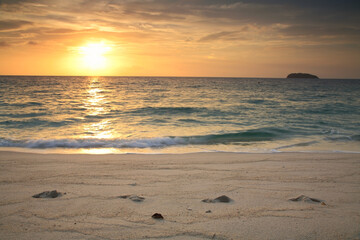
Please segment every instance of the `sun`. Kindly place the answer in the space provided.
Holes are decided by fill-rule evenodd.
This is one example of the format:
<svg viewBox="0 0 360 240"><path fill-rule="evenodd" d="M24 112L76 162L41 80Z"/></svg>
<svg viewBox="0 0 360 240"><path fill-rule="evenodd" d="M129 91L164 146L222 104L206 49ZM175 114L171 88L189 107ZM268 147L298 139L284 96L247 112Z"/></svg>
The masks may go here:
<svg viewBox="0 0 360 240"><path fill-rule="evenodd" d="M106 67L107 63L107 59L105 55L105 54L111 50L110 46L103 42L99 42L97 43L89 43L83 46L79 47L79 52L82 56L82 59L84 67L90 70L98 70L103 69Z"/></svg>

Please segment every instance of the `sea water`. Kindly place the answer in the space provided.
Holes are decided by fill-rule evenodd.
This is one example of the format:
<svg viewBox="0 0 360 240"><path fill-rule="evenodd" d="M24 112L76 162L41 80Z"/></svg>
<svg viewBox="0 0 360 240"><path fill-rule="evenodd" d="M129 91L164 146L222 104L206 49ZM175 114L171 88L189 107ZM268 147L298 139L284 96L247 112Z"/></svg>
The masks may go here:
<svg viewBox="0 0 360 240"><path fill-rule="evenodd" d="M39 152L120 153L178 153L219 151L260 153L267 152L360 152L360 80L338 79L278 79L256 78L207 78L155 77L73 77L51 76L0 76L0 150L22 150Z"/></svg>

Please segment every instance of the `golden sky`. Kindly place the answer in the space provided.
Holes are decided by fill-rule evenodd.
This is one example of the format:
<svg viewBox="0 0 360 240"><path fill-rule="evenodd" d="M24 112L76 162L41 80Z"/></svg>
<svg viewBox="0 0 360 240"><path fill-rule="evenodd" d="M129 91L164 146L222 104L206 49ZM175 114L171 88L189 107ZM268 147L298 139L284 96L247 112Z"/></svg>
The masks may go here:
<svg viewBox="0 0 360 240"><path fill-rule="evenodd" d="M323 78L360 78L360 0L305 0L301 1L287 0L245 0L239 1L189 0L26 0L0 0L0 75L95 75L138 76L208 76L231 77L284 77L291 72L309 72Z"/></svg>

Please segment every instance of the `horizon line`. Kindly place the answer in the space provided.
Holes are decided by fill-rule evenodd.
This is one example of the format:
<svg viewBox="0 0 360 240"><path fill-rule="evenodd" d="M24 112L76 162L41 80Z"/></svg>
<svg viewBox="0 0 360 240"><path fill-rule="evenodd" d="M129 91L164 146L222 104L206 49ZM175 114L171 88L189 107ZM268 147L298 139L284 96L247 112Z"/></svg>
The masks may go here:
<svg viewBox="0 0 360 240"><path fill-rule="evenodd" d="M17 77L15 76L24 77L127 77L144 78L148 77L149 78L153 77L153 78L157 77L158 78L239 78L262 79L266 78L267 79L289 79L286 77L243 77L215 76L170 76L172 75L167 76L163 75L157 76L143 75L145 76L135 75L43 75L23 74L0 74L0 77L8 76L11 77ZM360 80L360 78L320 78L320 76L318 80L325 79L348 80Z"/></svg>

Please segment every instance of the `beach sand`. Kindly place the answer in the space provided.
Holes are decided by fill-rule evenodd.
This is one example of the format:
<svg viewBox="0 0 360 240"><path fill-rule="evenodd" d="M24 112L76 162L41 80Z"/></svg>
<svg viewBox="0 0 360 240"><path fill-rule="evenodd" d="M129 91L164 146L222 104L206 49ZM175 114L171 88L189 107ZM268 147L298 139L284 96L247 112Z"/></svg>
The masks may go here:
<svg viewBox="0 0 360 240"><path fill-rule="evenodd" d="M326 153L283 153L261 154L208 153L161 155L122 154L117 155L55 154L40 154L5 152L0 152L0 239L184 239L356 239L360 239L360 154ZM36 194L57 189L63 195L56 198L32 198ZM223 195L232 198L231 202L203 202L204 199L214 199ZM320 201L289 201L303 194ZM152 218L153 213L160 213L164 220Z"/></svg>

